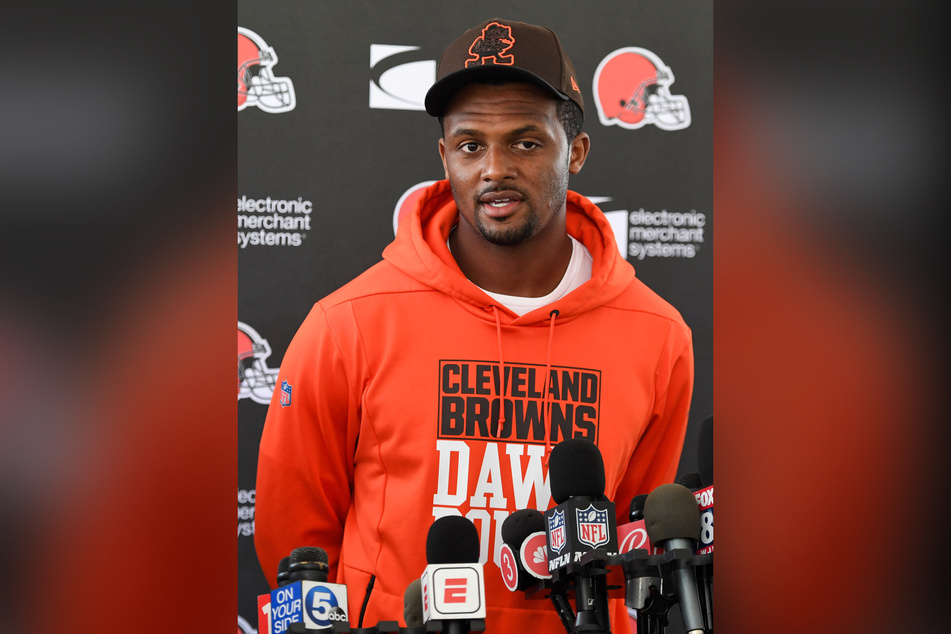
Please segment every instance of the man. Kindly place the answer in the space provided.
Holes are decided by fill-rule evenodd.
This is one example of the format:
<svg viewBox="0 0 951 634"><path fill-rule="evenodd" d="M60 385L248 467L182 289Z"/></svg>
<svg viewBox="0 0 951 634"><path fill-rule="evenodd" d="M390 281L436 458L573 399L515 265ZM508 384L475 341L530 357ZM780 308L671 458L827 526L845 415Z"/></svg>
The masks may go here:
<svg viewBox="0 0 951 634"><path fill-rule="evenodd" d="M569 175L581 171L591 142L580 129L584 106L575 72L556 35L547 28L495 18L469 30L446 48L425 104L429 114L440 118L443 134L438 143L446 178L429 188L377 265L315 305L288 348L263 432L258 469L255 543L263 570L273 585L279 560L297 546L319 546L329 553L331 579L348 586L350 619L355 626L363 609L363 627L401 618L405 587L424 570L426 534L435 518L463 514L478 527L485 570L488 632L558 632L564 629L550 603L506 590L498 570L501 522L514 510L552 506L547 470L550 447L567 438L586 438L598 444L605 463L606 495L616 502L622 524L632 498L674 478L683 443L693 382L691 333L677 311L642 284L619 252L607 219L591 202L567 189ZM611 605L614 632L627 631L626 613L620 600Z"/></svg>

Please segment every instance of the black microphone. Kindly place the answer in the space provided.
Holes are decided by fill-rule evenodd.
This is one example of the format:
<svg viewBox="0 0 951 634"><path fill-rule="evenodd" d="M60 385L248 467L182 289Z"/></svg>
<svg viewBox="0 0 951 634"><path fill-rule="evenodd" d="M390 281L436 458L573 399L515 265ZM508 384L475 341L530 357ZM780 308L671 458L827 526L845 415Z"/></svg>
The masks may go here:
<svg viewBox="0 0 951 634"><path fill-rule="evenodd" d="M289 556L288 575L288 583L299 581L309 581L326 582L328 578L329 568L327 553L320 547L300 547L294 549Z"/></svg>
<svg viewBox="0 0 951 634"><path fill-rule="evenodd" d="M486 615L483 567L480 563L480 541L477 529L471 521L461 516L444 516L434 521L427 536L426 549L427 566L421 578L421 588L424 624L440 620L443 633L450 634L463 634L473 631L484 631L484 620Z"/></svg>
<svg viewBox="0 0 951 634"><path fill-rule="evenodd" d="M644 510L646 529L652 543L668 552L687 549L689 558L694 556L700 530L700 513L696 498L690 490L680 484L672 483L657 486L647 498ZM695 572L688 562L677 557L672 563L672 572L677 600L680 605L686 634L704 634L703 622Z"/></svg>
<svg viewBox="0 0 951 634"><path fill-rule="evenodd" d="M660 586L660 580L652 567L638 566L633 563L623 566L625 577L625 605L631 618L638 619L638 632L651 632L650 626L643 623L651 621L651 615L640 615L638 611L644 609L651 595L650 590L652 586L656 588ZM652 552L651 545L647 536L644 524L644 506L649 494L641 494L632 498L629 511L629 523L618 527L619 550L623 553L637 549L648 555Z"/></svg>
<svg viewBox="0 0 951 634"><path fill-rule="evenodd" d="M289 557L285 557L280 560L277 575L277 586L281 587L289 583L288 574L288 570L290 559Z"/></svg>
<svg viewBox="0 0 951 634"><path fill-rule="evenodd" d="M507 516L501 525L500 532L503 543L501 557L502 564L500 568L506 587L511 591L524 591L544 578L550 578L550 574L536 569L527 569L525 564L530 562L523 562L521 552L523 547L530 547L526 542L533 536L540 536L541 540L533 540L544 547L545 525L544 514L535 509L520 509ZM526 556L534 557L535 553L526 553Z"/></svg>
<svg viewBox="0 0 951 634"><path fill-rule="evenodd" d="M694 492L704 487L699 472L691 472L683 474L675 482Z"/></svg>
<svg viewBox="0 0 951 634"><path fill-rule="evenodd" d="M701 422L698 439L698 467L703 487L713 486L714 481L713 472L714 466L713 453L714 449L713 444L713 415L710 415Z"/></svg>
<svg viewBox="0 0 951 634"><path fill-rule="evenodd" d="M632 498L629 513L629 522L635 522L644 519L643 513L644 505L649 494L641 494Z"/></svg>
<svg viewBox="0 0 951 634"><path fill-rule="evenodd" d="M551 493L557 506L545 512L549 569L555 582L565 579L573 583L575 591L576 615L574 631L609 632L610 628L607 595L605 557L618 553L615 505L604 497L605 477L603 459L596 445L586 439L569 439L554 446L549 457L549 473Z"/></svg>
<svg viewBox="0 0 951 634"><path fill-rule="evenodd" d="M565 584L553 584L547 568L545 517L540 511L533 509L522 509L511 513L502 523L500 532L503 543L500 554L501 563L500 570L506 587L511 591L526 591L527 599L546 592L568 633L573 630L576 616L568 600Z"/></svg>

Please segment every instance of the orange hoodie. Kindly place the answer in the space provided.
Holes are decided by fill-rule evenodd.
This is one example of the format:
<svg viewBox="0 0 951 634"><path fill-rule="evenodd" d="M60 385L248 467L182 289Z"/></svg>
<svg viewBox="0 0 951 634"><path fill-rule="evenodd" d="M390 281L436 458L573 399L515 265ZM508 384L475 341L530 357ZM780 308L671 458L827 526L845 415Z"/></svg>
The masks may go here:
<svg viewBox="0 0 951 634"><path fill-rule="evenodd" d="M458 513L472 520L480 534L487 604L486 633L564 632L552 604L506 590L499 568L501 522L515 509L551 507L546 451L566 437L584 437L598 444L605 464L605 495L616 504L619 525L626 522L631 498L674 479L684 439L693 382L692 334L677 311L644 285L618 251L610 225L599 208L575 192L567 192L567 229L593 256L592 279L561 299L520 317L501 306L465 278L447 249L447 237L458 218L448 181L438 181L424 193L416 210L401 222L396 239L384 250L382 261L314 306L287 349L262 435L257 473L255 545L264 574L275 588L278 562L298 546L320 546L330 555L330 580L348 585L350 623L356 626L369 582L375 578L362 626L386 620L403 621L403 591L424 572L426 533L436 517ZM612 600L612 632L626 632L631 627L621 599Z"/></svg>

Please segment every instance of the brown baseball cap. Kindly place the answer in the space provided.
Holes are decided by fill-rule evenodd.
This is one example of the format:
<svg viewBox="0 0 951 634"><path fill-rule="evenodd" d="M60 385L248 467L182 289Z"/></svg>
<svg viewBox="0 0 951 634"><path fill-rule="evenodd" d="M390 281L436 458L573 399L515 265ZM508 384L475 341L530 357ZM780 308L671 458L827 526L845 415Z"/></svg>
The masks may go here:
<svg viewBox="0 0 951 634"><path fill-rule="evenodd" d="M531 82L547 90L557 99L574 101L584 114L584 104L571 60L563 50L558 37L550 28L499 18L488 20L466 31L445 49L438 64L436 81L430 88L425 97L425 109L431 116L441 116L453 93L467 83L485 78L507 77L517 81Z"/></svg>

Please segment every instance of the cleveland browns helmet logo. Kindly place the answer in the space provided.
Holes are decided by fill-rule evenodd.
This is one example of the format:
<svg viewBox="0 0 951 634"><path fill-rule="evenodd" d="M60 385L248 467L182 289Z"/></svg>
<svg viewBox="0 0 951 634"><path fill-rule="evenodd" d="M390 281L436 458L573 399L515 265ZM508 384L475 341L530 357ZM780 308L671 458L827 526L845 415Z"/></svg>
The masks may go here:
<svg viewBox="0 0 951 634"><path fill-rule="evenodd" d="M484 28L482 34L474 40L468 51L472 57L466 60L465 67L490 64L497 65L514 65L514 56L504 54L514 45L515 41L511 31L511 27L500 24L496 22L492 22Z"/></svg>
<svg viewBox="0 0 951 634"><path fill-rule="evenodd" d="M665 130L678 130L688 127L691 122L689 102L684 95L671 95L670 86L674 81L673 71L654 53L646 49L635 47L626 47L612 52L601 61L595 72L593 83L593 89L600 121L605 126L616 125L629 129L637 129L649 124Z"/></svg>

